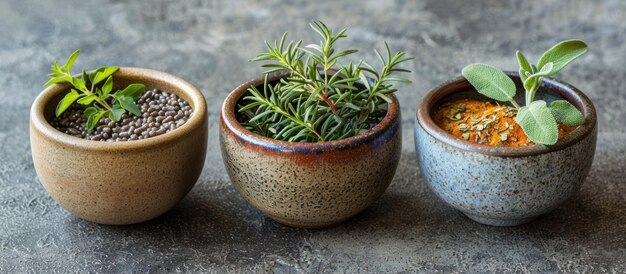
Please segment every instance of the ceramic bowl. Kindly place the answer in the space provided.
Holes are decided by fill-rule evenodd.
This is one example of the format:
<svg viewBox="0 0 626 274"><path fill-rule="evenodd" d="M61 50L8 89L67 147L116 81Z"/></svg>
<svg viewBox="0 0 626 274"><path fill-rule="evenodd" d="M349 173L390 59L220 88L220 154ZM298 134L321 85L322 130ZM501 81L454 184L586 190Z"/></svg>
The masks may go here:
<svg viewBox="0 0 626 274"><path fill-rule="evenodd" d="M465 78L460 77L435 88L428 93L418 107L415 124L415 143L417 156L423 178L432 191L438 195L443 201L462 212L470 218L484 224L500 226L511 226L525 223L557 207L575 194L587 176L593 160L596 145L597 131L596 113L592 102L579 90L573 86L555 79L545 78L536 98L549 102L556 99L566 99L584 113L585 123L553 145L536 145L525 147L496 147L471 143L454 137L436 125L431 116L436 107L445 100L455 97L477 96L477 93ZM518 85L518 102L522 103L523 89L516 72L506 72Z"/></svg>
<svg viewBox="0 0 626 274"><path fill-rule="evenodd" d="M115 89L120 89L131 83L143 83L147 89L155 88L178 95L191 105L194 114L187 122L178 128L165 134L142 140L117 142L104 142L87 140L65 134L52 127L49 123L54 114L55 107L70 86L66 84L56 84L45 89L36 99L32 106L30 114L30 137L33 161L37 175L47 191L62 207L81 218L98 223L119 225L137 223L152 219L164 213L176 205L193 187L201 172L205 157L207 144L208 122L205 99L197 88L178 77L162 72L140 68L120 68L113 76Z"/></svg>
<svg viewBox="0 0 626 274"><path fill-rule="evenodd" d="M318 143L298 143L279 141L261 136L247 130L238 122L236 112L237 103L249 87L262 85L264 77L247 82L233 90L224 102L220 117L221 121L220 140L223 158L227 171L236 190L251 204L273 219L288 226L308 228L321 228L339 223L362 211L383 194L394 176L401 152L401 143L400 108L397 99L391 95L392 102L388 106L388 112L381 122L370 130L360 135L341 140ZM288 75L283 72L272 74L269 78L270 83Z"/></svg>

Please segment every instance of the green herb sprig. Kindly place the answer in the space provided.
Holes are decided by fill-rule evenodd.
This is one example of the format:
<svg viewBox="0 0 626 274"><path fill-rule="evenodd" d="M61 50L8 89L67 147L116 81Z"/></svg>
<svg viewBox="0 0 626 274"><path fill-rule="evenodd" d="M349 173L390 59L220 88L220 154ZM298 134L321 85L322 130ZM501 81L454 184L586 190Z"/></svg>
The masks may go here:
<svg viewBox="0 0 626 274"><path fill-rule="evenodd" d="M262 67L269 68L264 72L266 76L262 91L252 86L237 110L246 117L246 121L242 121L242 125L253 132L273 139L294 142L321 142L342 139L360 134L368 130L382 119L386 113L383 104L392 102L388 95L397 91L393 86L392 82L411 83L408 79L393 76L394 73L411 71L397 67L402 63L414 59L405 57L405 52L392 54L386 41L384 55L375 50L382 67L379 71L365 61L343 65L339 62L343 57L356 53L356 49L337 51L333 48L338 40L346 37L346 28L335 33L319 20L310 25L322 38L319 44L312 44L301 47L302 40L286 44L286 32L279 41L275 41L273 46L266 42L268 51L258 55L250 61L267 61ZM268 83L268 75L274 72L287 70L291 75L275 83Z"/></svg>
<svg viewBox="0 0 626 274"><path fill-rule="evenodd" d="M61 66L55 60L51 68L50 80L43 85L48 86L58 83L62 83L66 82L71 84L72 88L61 100L57 105L55 113L57 118L75 102L82 105L87 106L82 113L87 117L87 130L91 131L103 117L107 116L112 120L117 122L122 118L123 114L127 111L137 116L141 116L141 112L136 102L145 90L144 84L130 84L125 89L110 93L113 89L113 80L112 74L116 72L119 68L115 66L107 67L102 67L87 73L83 68L81 76L72 76L70 72L74 63L80 54L80 50L75 50L68 59L65 65Z"/></svg>
<svg viewBox="0 0 626 274"><path fill-rule="evenodd" d="M585 53L588 49L586 43L580 40L567 40L559 43L552 47L541 56L536 65L530 63L520 51L516 52L518 62L520 67L519 72L525 91L525 106L521 106L513 99L516 93L516 87L513 81L501 70L485 64L472 64L466 67L462 71L463 76L474 86L479 93L498 101L509 101L518 111L514 119L521 127L530 140L536 143L551 145L557 142L559 135L557 123L570 126L576 126L584 123L584 115L567 100L555 100L548 106L544 100L534 100L535 96L541 85L543 78L554 75L560 71L568 64Z"/></svg>

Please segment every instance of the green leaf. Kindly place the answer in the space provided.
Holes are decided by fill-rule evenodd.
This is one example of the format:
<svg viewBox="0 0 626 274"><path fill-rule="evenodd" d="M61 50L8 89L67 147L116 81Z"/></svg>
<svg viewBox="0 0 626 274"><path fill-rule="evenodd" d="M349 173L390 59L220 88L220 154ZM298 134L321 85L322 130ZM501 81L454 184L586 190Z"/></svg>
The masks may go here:
<svg viewBox="0 0 626 274"><path fill-rule="evenodd" d="M106 79L114 73L120 68L116 66L111 66L113 67L102 67L95 71L95 73L91 81L92 85L96 85L102 81ZM92 77L90 74L90 78Z"/></svg>
<svg viewBox="0 0 626 274"><path fill-rule="evenodd" d="M526 76L527 71L523 70L521 67L519 70L519 74L520 78L522 81L523 84L528 78L527 74Z"/></svg>
<svg viewBox="0 0 626 274"><path fill-rule="evenodd" d="M542 77L531 77L529 76L524 82L524 88L526 91L530 91L535 84L539 81L542 81ZM529 94L525 95L528 96L528 95Z"/></svg>
<svg viewBox="0 0 626 274"><path fill-rule="evenodd" d="M100 110L100 111L93 113L92 114L88 116L87 126L87 130L90 131L94 130L93 129L98 123L103 116L109 112L105 110Z"/></svg>
<svg viewBox="0 0 626 274"><path fill-rule="evenodd" d="M73 77L72 80L72 85L77 89L81 91L89 90L86 87L85 83L82 79L77 77Z"/></svg>
<svg viewBox="0 0 626 274"><path fill-rule="evenodd" d="M61 70L69 74L72 67L75 61L78 57L80 54L80 50L76 50L71 54L66 63L62 68L61 66Z"/></svg>
<svg viewBox="0 0 626 274"><path fill-rule="evenodd" d="M66 81L67 80L62 77L53 77L43 85L46 87L50 86L54 84Z"/></svg>
<svg viewBox="0 0 626 274"><path fill-rule="evenodd" d="M109 113L109 118L114 121L117 122L119 121L125 112L126 111L119 106L120 105L115 105Z"/></svg>
<svg viewBox="0 0 626 274"><path fill-rule="evenodd" d="M90 81L89 78L89 77L85 69L82 69L82 75L81 77L83 81L85 84Z"/></svg>
<svg viewBox="0 0 626 274"><path fill-rule="evenodd" d="M537 72L529 76L529 78L534 77L539 77L548 76L553 74L552 72L554 64L551 62L549 62L542 67L539 72Z"/></svg>
<svg viewBox="0 0 626 274"><path fill-rule="evenodd" d="M530 140L536 143L550 145L556 143L559 137L558 126L554 117L551 111L547 106L546 101L539 100L531 103L530 105L520 108L517 115L514 119L521 127Z"/></svg>
<svg viewBox="0 0 626 274"><path fill-rule="evenodd" d="M76 90L72 89L71 90L71 91L66 94L59 102L57 105L55 112L56 117L58 117L78 99L80 95L79 94Z"/></svg>
<svg viewBox="0 0 626 274"><path fill-rule="evenodd" d="M551 103L551 110L553 115L558 123L568 126L577 126L583 124L585 119L582 113L574 106L568 101L564 100L556 100Z"/></svg>
<svg viewBox="0 0 626 274"><path fill-rule="evenodd" d="M532 70L531 65L523 54L519 51L517 51L516 54L520 68L524 70L525 71L531 72Z"/></svg>
<svg viewBox="0 0 626 274"><path fill-rule="evenodd" d="M132 97L125 96L123 95L118 95L118 93L114 94L115 99L117 100L122 108L128 111L136 116L141 116L141 112L139 108L135 103Z"/></svg>
<svg viewBox="0 0 626 274"><path fill-rule="evenodd" d="M559 43L554 46L544 53L539 60L537 64L538 68L541 69L547 64L551 62L553 66L549 75L553 75L557 73L561 70L568 64L585 53L588 49L588 48L585 42L581 40L567 40Z"/></svg>
<svg viewBox="0 0 626 274"><path fill-rule="evenodd" d="M136 100L142 95L145 90L145 86L142 84L129 84L124 90L116 92L116 94L125 96L130 97L131 97Z"/></svg>
<svg viewBox="0 0 626 274"><path fill-rule="evenodd" d="M102 87L101 92L102 90L102 97L106 98L108 95L112 90L113 84L112 80L112 76L109 76L105 82L105 83Z"/></svg>
<svg viewBox="0 0 626 274"><path fill-rule="evenodd" d="M376 96L382 99L388 103L392 103L392 100L388 97L386 96L388 95L381 94L377 94Z"/></svg>
<svg viewBox="0 0 626 274"><path fill-rule="evenodd" d="M82 105L88 105L92 103L97 97L95 94L92 94L88 95L81 98L76 102Z"/></svg>
<svg viewBox="0 0 626 274"><path fill-rule="evenodd" d="M101 110L100 109L96 107L92 106L91 107L87 107L83 112L83 115L87 117L88 117L97 112Z"/></svg>
<svg viewBox="0 0 626 274"><path fill-rule="evenodd" d="M500 101L511 101L515 95L516 91L516 87L513 81L502 71L494 67L484 64L472 64L465 67L462 71L463 76L475 87L478 92L492 99Z"/></svg>

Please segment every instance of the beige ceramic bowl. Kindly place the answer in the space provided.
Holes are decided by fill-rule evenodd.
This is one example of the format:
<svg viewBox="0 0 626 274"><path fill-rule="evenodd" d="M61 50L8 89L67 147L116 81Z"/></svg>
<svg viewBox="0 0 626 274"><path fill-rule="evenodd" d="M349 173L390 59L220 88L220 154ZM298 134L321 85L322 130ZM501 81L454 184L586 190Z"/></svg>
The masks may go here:
<svg viewBox="0 0 626 274"><path fill-rule="evenodd" d="M68 89L68 85L56 84L44 90L36 99L32 106L30 116L30 136L33 162L38 176L44 187L61 206L80 218L103 224L131 224L146 221L161 215L173 207L191 190L198 178L202 169L205 157L207 144L208 122L205 99L199 90L184 80L166 73L142 68L122 68L113 75L115 90L132 83L143 83L148 90L155 88L178 95L190 104L194 112L192 116L185 124L173 131L162 135L142 140L119 142L105 142L85 140L62 133L51 126L48 122L53 115L57 103Z"/></svg>
<svg viewBox="0 0 626 274"><path fill-rule="evenodd" d="M400 106L395 96L391 96L392 102L388 106L388 112L381 122L370 130L360 135L341 140L318 143L298 143L279 141L258 135L247 130L236 120L236 104L250 86L257 86L263 84L264 76L241 85L231 92L224 103L220 117L221 122L220 139L223 158L229 175L234 186L246 200L276 221L294 227L319 228L337 224L362 211L382 195L393 179L401 152ZM285 77L287 73L275 73L268 78L270 82Z"/></svg>

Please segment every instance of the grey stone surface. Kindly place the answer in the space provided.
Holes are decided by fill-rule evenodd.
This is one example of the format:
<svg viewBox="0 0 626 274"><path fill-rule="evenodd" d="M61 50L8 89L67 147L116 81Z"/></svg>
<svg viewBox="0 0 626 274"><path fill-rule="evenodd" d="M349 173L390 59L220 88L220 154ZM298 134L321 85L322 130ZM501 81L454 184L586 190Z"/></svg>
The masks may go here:
<svg viewBox="0 0 626 274"><path fill-rule="evenodd" d="M403 1L358 0L342 1L227 1L91 1L65 0L57 1L0 1L0 216L0 272L118 272L122 271L265 272L419 272L626 272L626 106L626 2L621 0L605 1L459 1L449 0ZM381 47L383 40L417 58L410 66L413 84L402 86L399 93L403 112L403 150L398 171L390 188L372 207L342 225L324 230L291 229L275 223L244 202L230 184L220 157L217 133L217 114L222 101L233 87L260 74L261 69L247 60L263 49L261 41L278 38L283 31L316 43L306 23L319 17L333 27L350 26L345 46L359 47L361 58L373 58L372 48ZM412 122L416 104L428 89L440 82L459 75L462 67L471 62L486 62L508 69L515 69L514 50L521 49L534 60L554 43L566 38L582 38L590 43L591 51L559 76L586 92L595 103L599 114L599 139L593 167L580 192L566 204L528 224L508 229L477 224L436 199L421 179L413 148ZM147 223L120 227L99 225L80 220L62 209L49 197L37 179L32 165L28 136L28 108L42 88L52 60L64 58L79 47L84 52L76 66L92 68L103 64L152 68L176 74L197 85L205 93L210 109L210 144L205 169L195 188L178 206L165 215Z"/></svg>

